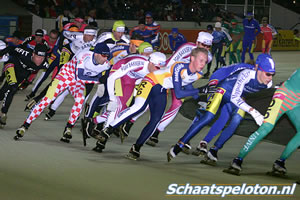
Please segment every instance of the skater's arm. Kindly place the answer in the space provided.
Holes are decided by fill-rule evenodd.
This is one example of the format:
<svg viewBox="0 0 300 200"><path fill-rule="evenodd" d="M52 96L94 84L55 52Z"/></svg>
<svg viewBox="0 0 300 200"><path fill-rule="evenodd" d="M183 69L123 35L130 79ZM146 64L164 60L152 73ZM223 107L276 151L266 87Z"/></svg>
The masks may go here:
<svg viewBox="0 0 300 200"><path fill-rule="evenodd" d="M183 70L189 70L185 68L184 65L180 64L176 64L176 65L173 70L174 70L172 75L172 79L174 88L174 92L177 99L180 99L185 97L190 96L198 98L198 96L199 90L194 88L193 86L187 86L189 87L185 89L183 86L181 75L182 72L183 74Z"/></svg>
<svg viewBox="0 0 300 200"><path fill-rule="evenodd" d="M231 102L239 108L249 113L251 110L249 109L253 108L250 106L243 100L242 95L245 85L254 77L255 79L255 74L256 72L252 70L246 70L248 69L244 70L239 74L236 82L233 88L231 96Z"/></svg>

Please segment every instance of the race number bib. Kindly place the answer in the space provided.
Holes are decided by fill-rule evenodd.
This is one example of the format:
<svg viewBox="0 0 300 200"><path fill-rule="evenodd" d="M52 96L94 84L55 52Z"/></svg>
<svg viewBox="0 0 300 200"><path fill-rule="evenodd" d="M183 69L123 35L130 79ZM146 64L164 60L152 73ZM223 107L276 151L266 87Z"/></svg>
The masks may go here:
<svg viewBox="0 0 300 200"><path fill-rule="evenodd" d="M271 123L269 124L275 125L275 123L277 120L278 115L283 101L284 101L285 97L286 96L282 93L278 92L274 94L271 102L268 108L264 117L264 122Z"/></svg>
<svg viewBox="0 0 300 200"><path fill-rule="evenodd" d="M145 99L147 99L147 97L148 97L153 86L153 84L147 81L142 81L139 85L137 91L136 97L141 97Z"/></svg>
<svg viewBox="0 0 300 200"><path fill-rule="evenodd" d="M212 114L216 114L218 110L221 103L223 97L226 91L226 90L222 88L218 88L217 92L213 93L208 100L207 107L206 106L206 111L208 111L212 113Z"/></svg>

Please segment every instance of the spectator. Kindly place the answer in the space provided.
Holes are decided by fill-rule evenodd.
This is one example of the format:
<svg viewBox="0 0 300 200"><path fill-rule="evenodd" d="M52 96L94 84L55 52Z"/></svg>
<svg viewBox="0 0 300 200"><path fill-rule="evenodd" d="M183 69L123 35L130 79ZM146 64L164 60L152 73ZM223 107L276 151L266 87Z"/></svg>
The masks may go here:
<svg viewBox="0 0 300 200"><path fill-rule="evenodd" d="M294 29L293 34L294 32L294 38L295 40L300 41L300 33L298 29Z"/></svg>
<svg viewBox="0 0 300 200"><path fill-rule="evenodd" d="M146 16L145 14L146 20L146 24L144 24L150 28L148 29L153 31L153 33L151 43L153 47L153 48L157 50L158 49L160 45L159 41L159 37L160 25L153 20L153 17L152 12L146 12Z"/></svg>
<svg viewBox="0 0 300 200"><path fill-rule="evenodd" d="M57 29L60 33L62 31L64 26L69 23L71 18L70 17L70 11L67 9L66 8L63 12L63 14L59 15L56 20L56 31Z"/></svg>
<svg viewBox="0 0 300 200"><path fill-rule="evenodd" d="M32 13L36 15L41 16L41 12L40 5L39 4L35 4L33 8L32 9Z"/></svg>
<svg viewBox="0 0 300 200"><path fill-rule="evenodd" d="M97 13L96 9L91 9L93 10L90 10L88 15L87 18L87 24L95 27L98 27L98 25L96 21L96 11Z"/></svg>
<svg viewBox="0 0 300 200"><path fill-rule="evenodd" d="M56 10L54 5L51 5L49 9L49 14L50 18L56 18L57 16Z"/></svg>
<svg viewBox="0 0 300 200"><path fill-rule="evenodd" d="M19 31L15 31L12 36L13 37L6 37L4 41L6 42L8 46L15 46L13 47L19 46L23 42L21 38L21 33Z"/></svg>
<svg viewBox="0 0 300 200"><path fill-rule="evenodd" d="M173 52L173 53L183 44L187 42L186 38L182 34L178 32L178 28L172 28L172 30L168 37L169 39L169 41L170 47Z"/></svg>
<svg viewBox="0 0 300 200"><path fill-rule="evenodd" d="M151 43L151 42L153 35L153 30L152 30L147 26L145 26L145 19L143 18L139 20L138 26L134 27L130 32L130 36L137 34L137 35L141 35L143 39L144 43L145 42Z"/></svg>

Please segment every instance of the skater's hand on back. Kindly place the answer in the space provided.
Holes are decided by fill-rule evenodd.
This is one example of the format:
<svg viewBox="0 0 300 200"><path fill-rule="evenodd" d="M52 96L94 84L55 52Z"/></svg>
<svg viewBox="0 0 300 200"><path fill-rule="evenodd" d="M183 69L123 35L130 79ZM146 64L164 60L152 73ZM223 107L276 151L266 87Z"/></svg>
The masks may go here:
<svg viewBox="0 0 300 200"><path fill-rule="evenodd" d="M264 120L264 116L262 115L261 114L261 113L256 110L252 108L253 109L250 109L249 113L254 119L257 125L261 126L262 125Z"/></svg>

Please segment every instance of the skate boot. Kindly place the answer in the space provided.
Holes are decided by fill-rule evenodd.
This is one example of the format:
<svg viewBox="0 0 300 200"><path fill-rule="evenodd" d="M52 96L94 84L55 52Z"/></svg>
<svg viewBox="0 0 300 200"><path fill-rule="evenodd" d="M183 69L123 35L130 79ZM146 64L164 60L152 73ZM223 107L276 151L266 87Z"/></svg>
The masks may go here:
<svg viewBox="0 0 300 200"><path fill-rule="evenodd" d="M184 144L184 147L182 148L182 152L188 155L190 154L190 150L193 148L190 146L190 143L188 143Z"/></svg>
<svg viewBox="0 0 300 200"><path fill-rule="evenodd" d="M50 120L54 115L55 115L56 111L50 108L49 107L49 112L47 113L45 118L43 119L46 121Z"/></svg>
<svg viewBox="0 0 300 200"><path fill-rule="evenodd" d="M85 126L83 128L83 132L85 132L87 136L87 138L88 138L92 137L93 133L93 131L96 127L95 123L94 123L92 118L86 118Z"/></svg>
<svg viewBox="0 0 300 200"><path fill-rule="evenodd" d="M91 137L89 133L89 132L91 133L92 132L94 128L94 124L92 119L90 118L84 118L86 119L81 119L82 130L81 128L81 130L83 138L83 145L86 146L86 139L90 138Z"/></svg>
<svg viewBox="0 0 300 200"><path fill-rule="evenodd" d="M123 143L126 137L127 138L129 134L129 132L133 124L133 122L129 121L127 121L127 122L122 125L121 124L120 131L120 135L121 143Z"/></svg>
<svg viewBox="0 0 300 200"><path fill-rule="evenodd" d="M216 165L218 159L217 154L217 150L210 148L210 149L207 154L206 154L204 159L200 161L200 163L209 165L213 166L217 166Z"/></svg>
<svg viewBox="0 0 300 200"><path fill-rule="evenodd" d="M18 139L23 137L26 130L27 130L23 124L21 127L17 129L16 134L16 136L14 136L14 140L20 140Z"/></svg>
<svg viewBox="0 0 300 200"><path fill-rule="evenodd" d="M167 151L167 161L169 162L176 157L176 155L174 151L174 147L176 146L172 146L170 150L169 151L168 153Z"/></svg>
<svg viewBox="0 0 300 200"><path fill-rule="evenodd" d="M152 136L150 137L146 143L146 144L150 146L155 147L158 142L159 142L158 137L158 136L160 132L157 128L156 130Z"/></svg>
<svg viewBox="0 0 300 200"><path fill-rule="evenodd" d="M37 102L33 99L28 103L27 104L25 107L24 111L30 110L35 106Z"/></svg>
<svg viewBox="0 0 300 200"><path fill-rule="evenodd" d="M63 134L62 138L59 140L66 143L70 143L70 139L72 139L72 134L71 133L72 129L68 127L66 127Z"/></svg>
<svg viewBox="0 0 300 200"><path fill-rule="evenodd" d="M93 151L100 153L104 150L102 149L106 149L105 148L106 141L102 142L98 140L96 143L96 147L93 148Z"/></svg>
<svg viewBox="0 0 300 200"><path fill-rule="evenodd" d="M7 114L3 113L0 113L0 128L4 128L4 127L6 124L7 118Z"/></svg>
<svg viewBox="0 0 300 200"><path fill-rule="evenodd" d="M33 93L28 94L30 95L26 95L26 97L25 101L28 101L36 95Z"/></svg>
<svg viewBox="0 0 300 200"><path fill-rule="evenodd" d="M202 156L207 154L207 142L205 141L201 141L195 151L192 152L192 155L198 156Z"/></svg>
<svg viewBox="0 0 300 200"><path fill-rule="evenodd" d="M106 128L101 131L100 130L100 134L95 136L97 140L98 139L100 142L105 142L109 139L111 134L113 134L114 130L114 128L110 126Z"/></svg>
<svg viewBox="0 0 300 200"><path fill-rule="evenodd" d="M243 160L237 157L237 158L234 159L231 164L229 168L228 169L224 169L223 172L239 176L242 169L241 165L242 165Z"/></svg>
<svg viewBox="0 0 300 200"><path fill-rule="evenodd" d="M125 157L132 160L136 160L140 157L140 153L137 149L135 143L131 148L129 152Z"/></svg>
<svg viewBox="0 0 300 200"><path fill-rule="evenodd" d="M151 136L147 141L146 144L150 146L155 147L156 145L159 141L157 137L155 137Z"/></svg>
<svg viewBox="0 0 300 200"><path fill-rule="evenodd" d="M104 122L102 123L98 123L94 129L92 131L91 136L95 138L96 140L97 138L97 137L101 132L104 126Z"/></svg>
<svg viewBox="0 0 300 200"><path fill-rule="evenodd" d="M279 159L277 159L273 164L272 171L268 172L267 171L267 175L282 177L285 177L287 171L285 167L285 162Z"/></svg>

